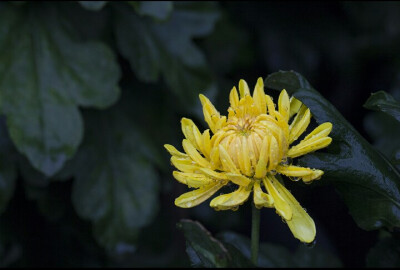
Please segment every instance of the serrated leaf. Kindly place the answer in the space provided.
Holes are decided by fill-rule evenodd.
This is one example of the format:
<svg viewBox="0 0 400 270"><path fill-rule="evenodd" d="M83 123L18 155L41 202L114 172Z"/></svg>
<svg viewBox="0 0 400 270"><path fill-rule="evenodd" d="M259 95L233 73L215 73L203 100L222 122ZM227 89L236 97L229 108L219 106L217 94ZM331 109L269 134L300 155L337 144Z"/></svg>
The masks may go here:
<svg viewBox="0 0 400 270"><path fill-rule="evenodd" d="M173 2L171 1L130 1L136 12L140 15L145 15L153 17L153 18L161 21L167 19L172 11L173 9Z"/></svg>
<svg viewBox="0 0 400 270"><path fill-rule="evenodd" d="M394 97L384 91L378 91L380 92L372 93L371 95L368 99L364 105L364 107L370 109L370 110L379 111L383 112L391 116L398 121L400 121L400 103L393 98Z"/></svg>
<svg viewBox="0 0 400 270"><path fill-rule="evenodd" d="M198 97L199 92L212 88L212 79L203 54L194 44L193 38L207 35L211 31L218 16L213 4L199 2L195 3L175 3L173 11L168 20L161 23L146 17L141 17L132 10L126 9L124 5L115 5L115 30L118 47L121 53L129 62L137 77L144 82L154 82L158 80L161 74L172 92L185 104L194 104Z"/></svg>
<svg viewBox="0 0 400 270"><path fill-rule="evenodd" d="M320 151L313 154L309 154L299 159L301 165L320 169L325 172L322 181L331 181L342 196L358 226L366 230L378 229L384 226L389 228L400 227L400 178L399 174L392 164L373 148L336 109L333 105L321 96L300 74L293 71L281 71L269 75L265 81L266 87L278 90L286 89L290 93L303 102L310 110L317 123L330 122L334 125L331 134L334 142L324 152Z"/></svg>
<svg viewBox="0 0 400 270"><path fill-rule="evenodd" d="M100 10L106 5L108 1L78 1L80 5L89 10L96 11Z"/></svg>
<svg viewBox="0 0 400 270"><path fill-rule="evenodd" d="M6 127L5 122L3 116L0 119L0 214L4 211L6 207L14 192L16 181L17 175L15 163L15 156L13 147L11 142L8 136Z"/></svg>
<svg viewBox="0 0 400 270"><path fill-rule="evenodd" d="M75 152L82 139L83 125L78 106L91 106L99 108L104 108L114 103L119 96L119 90L117 84L120 74L113 52L103 44L95 42L82 42L73 36L73 30L56 5L49 3L30 3L21 6L17 6L6 3L0 3L0 110L6 117L11 139L15 144L18 150L26 156L34 167L48 176L54 175Z"/></svg>
<svg viewBox="0 0 400 270"><path fill-rule="evenodd" d="M72 193L72 201L77 212L81 217L93 221L95 237L101 245L111 251L122 245L129 245L134 244L140 228L150 223L158 210L158 192L157 177L152 166L141 151L144 147L137 130L133 123L122 110L120 106L103 112L89 111L85 114L86 129L84 142L76 157L68 167L75 178Z"/></svg>
<svg viewBox="0 0 400 270"><path fill-rule="evenodd" d="M277 244L267 243L260 243L258 261L258 267L275 268L302 267L341 267L342 264L338 258L332 254L322 249L315 247L309 248L302 244L300 244L294 254L290 250L283 246ZM217 237L223 241L223 243L230 243L239 250L242 254L248 258L251 256L250 243L250 239L244 236L228 231L217 234Z"/></svg>
<svg viewBox="0 0 400 270"><path fill-rule="evenodd" d="M185 219L182 219L177 225L183 232L186 239L187 253L194 267L220 268L223 267L254 267L250 260L246 259L235 247L231 246L226 247L226 246L212 236L210 232L205 229L199 222Z"/></svg>

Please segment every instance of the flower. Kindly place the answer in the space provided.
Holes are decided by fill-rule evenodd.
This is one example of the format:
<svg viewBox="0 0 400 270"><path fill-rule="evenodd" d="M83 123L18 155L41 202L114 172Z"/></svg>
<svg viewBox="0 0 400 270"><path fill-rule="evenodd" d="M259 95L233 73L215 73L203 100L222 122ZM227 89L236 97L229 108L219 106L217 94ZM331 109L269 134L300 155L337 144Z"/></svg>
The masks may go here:
<svg viewBox="0 0 400 270"><path fill-rule="evenodd" d="M172 173L175 179L184 184L195 189L180 196L175 200L175 205L184 208L189 208L198 205L208 199L220 189L229 183L235 183L239 188L231 193L220 195L211 200L210 206L217 210L235 210L248 199L253 190L253 203L259 209L263 207L275 208L277 213L283 218L296 238L303 242L309 243L314 240L316 232L315 225L312 219L293 196L275 176L277 174L288 176L293 181L301 180L308 184L324 175L322 170L301 167L289 164L289 160L328 146L332 140L329 136L333 125L328 122L321 124L294 146L288 147L300 138L310 123L311 115L310 111L307 107L294 97L289 98L286 91L282 90L279 96L277 110L271 97L264 92L263 79L259 78L257 82L252 97L247 84L244 80L239 80L239 88L240 98L235 86L231 91L229 96L230 104L228 111L228 117L220 115L208 98L200 94L205 120L210 128L201 133L192 120L185 118L181 119L182 131L185 137L182 143L185 154L181 152L171 145L164 145L171 155L171 162L178 169ZM289 120L293 119L289 126Z"/></svg>

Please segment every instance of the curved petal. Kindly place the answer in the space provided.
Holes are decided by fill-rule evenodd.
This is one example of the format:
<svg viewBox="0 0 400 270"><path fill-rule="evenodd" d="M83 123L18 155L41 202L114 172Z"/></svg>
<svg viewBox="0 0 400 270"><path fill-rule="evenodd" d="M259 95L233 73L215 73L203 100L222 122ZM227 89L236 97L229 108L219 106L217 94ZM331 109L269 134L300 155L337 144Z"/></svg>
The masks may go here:
<svg viewBox="0 0 400 270"><path fill-rule="evenodd" d="M289 120L293 115L297 114L300 109L301 105L302 107L302 102L297 99L293 96L290 99L290 109Z"/></svg>
<svg viewBox="0 0 400 270"><path fill-rule="evenodd" d="M297 157L317 150L326 147L331 143L332 139L328 136L332 129L332 123L327 122L320 125L316 128L309 134L297 145L290 148L288 152L288 156L294 158L292 157Z"/></svg>
<svg viewBox="0 0 400 270"><path fill-rule="evenodd" d="M185 151L190 157L191 159L197 163L202 167L211 167L210 163L203 157L200 154L189 140L185 139L184 139L182 143L183 147Z"/></svg>
<svg viewBox="0 0 400 270"><path fill-rule="evenodd" d="M250 194L251 190L249 190L245 187L241 186L235 191L231 193L221 195L215 198L210 202L210 206L216 209L217 210L226 210L230 209L235 210L237 209L239 205L243 204L248 198Z"/></svg>
<svg viewBox="0 0 400 270"><path fill-rule="evenodd" d="M220 120L220 113L216 110L214 106L208 98L201 94L200 93L199 97L202 104L204 117L212 132L215 134L218 129L216 127L217 122Z"/></svg>
<svg viewBox="0 0 400 270"><path fill-rule="evenodd" d="M198 188L206 185L211 183L213 180L210 178L202 174L194 173L186 173L177 171L173 171L173 175L176 180L190 187Z"/></svg>
<svg viewBox="0 0 400 270"><path fill-rule="evenodd" d="M289 144L296 140L297 140L297 138L301 136L301 134L305 131L308 126L310 122L311 117L311 113L309 109L305 106L303 105L291 124L290 123L289 130Z"/></svg>
<svg viewBox="0 0 400 270"><path fill-rule="evenodd" d="M236 87L233 87L230 93L229 99L230 103L230 105L233 109L237 107L239 104L239 97Z"/></svg>
<svg viewBox="0 0 400 270"><path fill-rule="evenodd" d="M172 156L171 159L171 163L179 170L183 172L193 173L199 170L200 167L190 159L186 158L179 158L175 156Z"/></svg>
<svg viewBox="0 0 400 270"><path fill-rule="evenodd" d="M290 104L289 97L285 89L283 89L280 94L278 100L278 109L280 114L283 118L284 122L286 122L287 123L289 119L290 109Z"/></svg>
<svg viewBox="0 0 400 270"><path fill-rule="evenodd" d="M312 180L316 180L320 178L323 174L323 171L314 169L296 166L291 165L287 166L283 166L279 165L276 169L278 173L285 175L289 177L295 177L299 179L301 178L305 183L311 182Z"/></svg>
<svg viewBox="0 0 400 270"><path fill-rule="evenodd" d="M269 208L273 207L273 203L274 201L271 195L268 194L263 192L261 188L260 182L256 181L254 184L254 189L253 198L255 206L259 209L263 207L269 207Z"/></svg>
<svg viewBox="0 0 400 270"><path fill-rule="evenodd" d="M164 146L166 149L171 155L171 156L175 156L179 158L188 158L190 157L186 154L179 151L173 146L168 144L164 144Z"/></svg>
<svg viewBox="0 0 400 270"><path fill-rule="evenodd" d="M289 204L285 200L277 189L273 183L278 182L279 182L274 176L268 175L266 176L268 177L263 178L263 182L268 192L272 197L274 201L274 206L278 214L284 218L286 220L290 220L292 217L292 210Z"/></svg>
<svg viewBox="0 0 400 270"><path fill-rule="evenodd" d="M200 188L183 194L177 198L175 200L175 205L179 207L186 208L190 208L198 205L206 200L210 197L216 192L223 186L227 183L221 182L214 182L210 184Z"/></svg>
<svg viewBox="0 0 400 270"><path fill-rule="evenodd" d="M241 99L245 97L246 95L250 95L250 91L247 83L245 80L241 79L239 82L239 87L240 97Z"/></svg>
<svg viewBox="0 0 400 270"><path fill-rule="evenodd" d="M278 181L274 181L273 184L278 191L282 197L290 206L292 210L293 214L291 220L286 220L287 223L295 238L296 238L303 242L307 243L311 243L315 238L316 233L316 229L314 221L300 205L290 192Z"/></svg>
<svg viewBox="0 0 400 270"><path fill-rule="evenodd" d="M248 178L240 174L230 173L225 173L226 177L232 182L240 186L245 186L245 187L251 184L251 180Z"/></svg>
<svg viewBox="0 0 400 270"><path fill-rule="evenodd" d="M259 114L265 114L266 112L266 102L264 88L263 80L260 76L257 81L253 94L253 97L254 103L257 109Z"/></svg>

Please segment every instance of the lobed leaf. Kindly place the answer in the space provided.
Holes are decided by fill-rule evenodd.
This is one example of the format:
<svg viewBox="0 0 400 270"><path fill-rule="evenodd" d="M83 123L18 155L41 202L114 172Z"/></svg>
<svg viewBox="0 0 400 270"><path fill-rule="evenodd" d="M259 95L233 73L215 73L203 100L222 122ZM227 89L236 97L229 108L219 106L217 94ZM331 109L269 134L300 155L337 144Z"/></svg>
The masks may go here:
<svg viewBox="0 0 400 270"><path fill-rule="evenodd" d="M95 42L83 42L71 34L74 30L63 16L58 6L51 3L28 3L24 5L18 6L7 3L0 3L0 112L6 116L10 137L19 151L26 156L34 167L48 176L52 176L63 167L64 163L74 155L83 135L83 122L77 106L89 106L99 108L105 108L114 103L119 97L119 89L117 85L120 74L113 52L104 44Z"/></svg>

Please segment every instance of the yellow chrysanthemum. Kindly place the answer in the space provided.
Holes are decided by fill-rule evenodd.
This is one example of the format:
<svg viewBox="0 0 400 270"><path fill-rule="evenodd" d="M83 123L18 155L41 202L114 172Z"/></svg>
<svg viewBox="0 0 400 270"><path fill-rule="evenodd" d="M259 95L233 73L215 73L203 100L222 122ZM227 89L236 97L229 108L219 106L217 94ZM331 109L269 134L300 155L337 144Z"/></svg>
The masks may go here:
<svg viewBox="0 0 400 270"><path fill-rule="evenodd" d="M333 125L328 122L321 124L294 146L288 147L303 134L310 122L311 114L309 109L298 100L293 97L289 98L286 91L282 90L279 96L277 110L270 96L265 94L263 80L259 78L256 85L252 97L247 83L241 79L239 83L239 94L234 86L230 93L230 106L228 110L228 118L220 115L211 102L204 95L200 95L205 119L210 128L201 133L192 120L185 118L181 119L182 129L185 138L182 143L185 154L179 151L174 146L166 144L165 147L172 156L170 161L179 170L173 172L173 176L180 182L196 189L183 194L175 200L175 204L180 207L187 208L193 207L208 199L221 188L231 182L237 185L238 189L232 193L220 195L211 200L210 206L217 210L235 210L248 199L252 190L254 203L257 208L268 207L274 207L279 215L285 220L293 234L300 241L309 243L314 240L316 231L314 222L293 196L275 177L277 173L287 176L293 180L302 179L306 184L323 176L323 171L315 169L301 167L288 164L288 159L294 158L328 146L332 140L329 136Z"/></svg>

